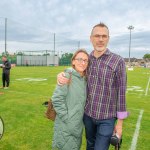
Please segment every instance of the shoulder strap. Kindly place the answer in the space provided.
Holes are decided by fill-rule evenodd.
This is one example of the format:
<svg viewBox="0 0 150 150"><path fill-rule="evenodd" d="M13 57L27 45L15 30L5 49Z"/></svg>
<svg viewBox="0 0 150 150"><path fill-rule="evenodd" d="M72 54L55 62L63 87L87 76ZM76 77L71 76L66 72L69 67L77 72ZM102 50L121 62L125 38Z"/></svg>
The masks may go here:
<svg viewBox="0 0 150 150"><path fill-rule="evenodd" d="M68 86L71 82L72 78L72 72L69 72L70 77L69 79L69 83Z"/></svg>

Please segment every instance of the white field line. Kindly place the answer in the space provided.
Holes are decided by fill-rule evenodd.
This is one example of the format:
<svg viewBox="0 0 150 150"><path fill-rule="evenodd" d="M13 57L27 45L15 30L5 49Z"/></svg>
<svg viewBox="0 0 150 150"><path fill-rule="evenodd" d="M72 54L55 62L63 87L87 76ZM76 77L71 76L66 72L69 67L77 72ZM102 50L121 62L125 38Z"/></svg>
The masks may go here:
<svg viewBox="0 0 150 150"><path fill-rule="evenodd" d="M149 76L149 78L146 89L145 96L147 96L149 88L150 78Z"/></svg>
<svg viewBox="0 0 150 150"><path fill-rule="evenodd" d="M42 95L38 95L33 93L32 94L27 92L22 92L18 91L8 90L8 92L13 93L14 95L14 93L28 95L36 96L40 97L49 98L49 96Z"/></svg>
<svg viewBox="0 0 150 150"><path fill-rule="evenodd" d="M136 147L139 134L140 126L142 117L144 110L140 110L140 113L136 124L136 128L133 136L131 146L129 150L136 150Z"/></svg>
<svg viewBox="0 0 150 150"><path fill-rule="evenodd" d="M139 111L142 109L133 108L127 107L128 110Z"/></svg>

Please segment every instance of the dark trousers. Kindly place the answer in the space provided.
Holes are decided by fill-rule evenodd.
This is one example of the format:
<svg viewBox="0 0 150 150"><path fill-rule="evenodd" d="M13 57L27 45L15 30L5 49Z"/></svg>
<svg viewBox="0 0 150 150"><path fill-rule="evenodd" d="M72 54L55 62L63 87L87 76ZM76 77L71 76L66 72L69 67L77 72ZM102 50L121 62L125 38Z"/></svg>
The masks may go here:
<svg viewBox="0 0 150 150"><path fill-rule="evenodd" d="M9 87L10 79L10 73L2 73L3 88L4 87L6 87L4 86Z"/></svg>
<svg viewBox="0 0 150 150"><path fill-rule="evenodd" d="M96 120L84 114L84 118L83 118L85 126L86 138L87 142L87 146L86 150L108 150L109 148L110 143L110 139L113 133L115 121L117 120L115 118L103 120Z"/></svg>

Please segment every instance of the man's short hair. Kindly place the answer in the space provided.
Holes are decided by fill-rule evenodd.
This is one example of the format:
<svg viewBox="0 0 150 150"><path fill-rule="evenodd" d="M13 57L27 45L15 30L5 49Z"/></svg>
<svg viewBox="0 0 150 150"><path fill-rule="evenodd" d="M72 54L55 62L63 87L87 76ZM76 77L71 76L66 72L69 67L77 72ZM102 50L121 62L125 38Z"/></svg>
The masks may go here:
<svg viewBox="0 0 150 150"><path fill-rule="evenodd" d="M8 56L4 55L1 57L8 58L6 57Z"/></svg>
<svg viewBox="0 0 150 150"><path fill-rule="evenodd" d="M91 36L95 27L104 27L108 29L108 36L109 34L109 30L107 25L101 22L97 24L92 28L91 34Z"/></svg>

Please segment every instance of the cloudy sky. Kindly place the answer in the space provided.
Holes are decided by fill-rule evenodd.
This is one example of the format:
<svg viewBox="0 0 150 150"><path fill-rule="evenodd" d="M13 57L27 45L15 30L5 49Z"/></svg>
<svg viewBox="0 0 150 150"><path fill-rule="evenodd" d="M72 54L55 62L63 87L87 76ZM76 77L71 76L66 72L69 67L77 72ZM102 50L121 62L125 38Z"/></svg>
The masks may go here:
<svg viewBox="0 0 150 150"><path fill-rule="evenodd" d="M131 57L142 58L145 53L150 53L150 11L149 9L150 5L150 1L146 0L78 0L8 0L1 0L0 5L0 54L5 50L5 18L7 18L7 50L11 53L21 50L27 51L34 50L54 50L54 33L55 35L55 50L60 53L67 52L74 52L78 47L87 49L89 52L92 51L92 46L89 40L90 33L93 26L99 22L103 22L109 27L110 33L110 41L108 47L110 50L124 57L129 57L129 31L127 27L130 25L134 26L134 29L132 30Z"/></svg>

